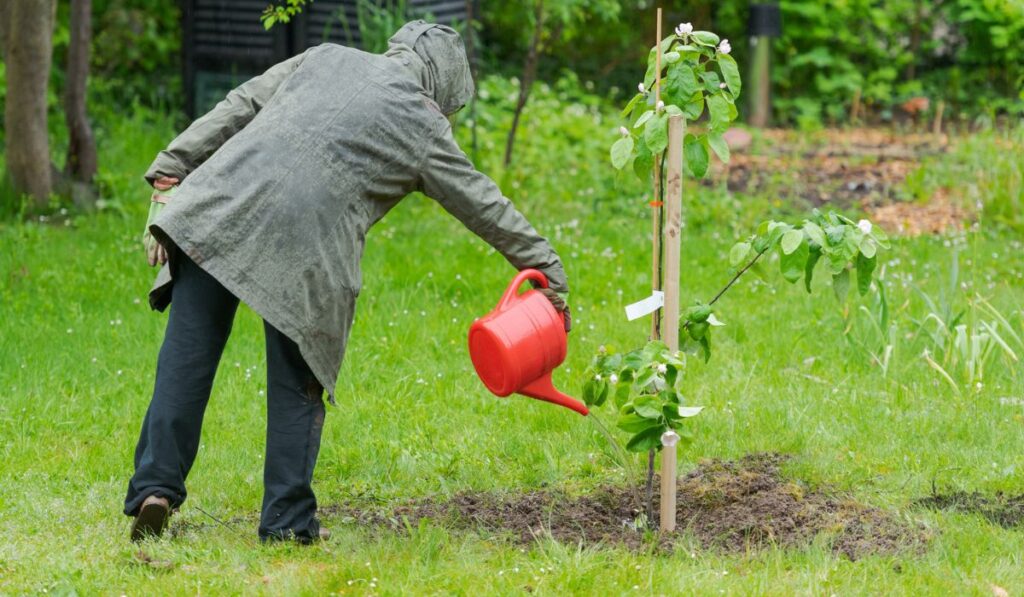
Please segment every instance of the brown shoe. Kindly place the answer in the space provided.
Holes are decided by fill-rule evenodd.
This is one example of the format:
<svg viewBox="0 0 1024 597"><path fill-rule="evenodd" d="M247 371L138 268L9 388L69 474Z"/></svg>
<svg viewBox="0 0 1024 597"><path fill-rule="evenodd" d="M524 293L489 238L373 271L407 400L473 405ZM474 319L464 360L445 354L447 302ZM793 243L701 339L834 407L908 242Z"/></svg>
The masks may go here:
<svg viewBox="0 0 1024 597"><path fill-rule="evenodd" d="M143 502L138 513L133 522L131 529L131 541L136 542L148 537L159 537L166 527L170 516L170 507L169 502L166 498L155 495L150 495Z"/></svg>

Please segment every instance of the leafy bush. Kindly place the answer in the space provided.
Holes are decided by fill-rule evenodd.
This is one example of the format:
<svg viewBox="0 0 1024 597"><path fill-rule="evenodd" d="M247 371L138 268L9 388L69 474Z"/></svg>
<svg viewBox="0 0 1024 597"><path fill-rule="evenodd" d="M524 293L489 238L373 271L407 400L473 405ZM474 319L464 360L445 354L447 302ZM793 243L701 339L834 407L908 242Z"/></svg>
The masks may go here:
<svg viewBox="0 0 1024 597"><path fill-rule="evenodd" d="M812 125L845 120L857 89L871 116L889 118L898 104L919 95L945 101L948 107L971 116L1021 115L1024 108L1024 3L1008 0L940 0L928 3L917 0L827 0L820 2L781 0L783 35L773 42L773 97L776 123ZM595 80L606 90L631 92L635 70L647 57L639 48L647 47L654 36L652 2L624 3L616 23L585 26L581 35L552 49L552 53L572 65L582 80ZM688 0L675 3L665 22L690 21L698 28L711 29L736 42L733 55L740 64L747 64L747 31L748 0ZM505 1L489 4L484 14L485 55L492 71L512 72L526 46L511 21L515 3Z"/></svg>

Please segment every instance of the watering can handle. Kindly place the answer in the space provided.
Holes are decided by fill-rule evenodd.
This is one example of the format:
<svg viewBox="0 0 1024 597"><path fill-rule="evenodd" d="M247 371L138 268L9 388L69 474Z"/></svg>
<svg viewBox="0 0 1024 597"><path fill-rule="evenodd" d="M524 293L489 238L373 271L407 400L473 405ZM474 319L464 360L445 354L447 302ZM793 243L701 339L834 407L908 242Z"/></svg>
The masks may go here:
<svg viewBox="0 0 1024 597"><path fill-rule="evenodd" d="M518 294L518 290L524 281L529 280L533 280L541 284L541 288L548 288L549 283L547 277L541 272L535 269L526 269L519 272L501 298L497 306L499 310L505 309L509 304Z"/></svg>

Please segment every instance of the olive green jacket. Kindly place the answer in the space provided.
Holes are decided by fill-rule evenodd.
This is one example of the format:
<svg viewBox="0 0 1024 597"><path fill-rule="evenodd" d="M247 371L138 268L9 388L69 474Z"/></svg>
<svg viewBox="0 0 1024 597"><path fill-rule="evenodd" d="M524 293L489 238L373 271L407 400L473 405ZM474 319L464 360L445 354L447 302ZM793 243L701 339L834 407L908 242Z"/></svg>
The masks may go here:
<svg viewBox="0 0 1024 597"><path fill-rule="evenodd" d="M169 240L267 321L297 343L314 374L333 398L361 284L360 262L367 230L409 193L421 190L501 253L516 269L535 268L546 273L554 290L568 292L567 280L558 255L488 177L478 172L455 142L447 117L471 99L473 87L461 39L448 27L412 22L397 32L386 55L378 55L332 44L323 44L277 65L234 90L210 112L195 122L158 155L145 176L150 182L163 175L183 180L174 198L153 222L150 231L164 243ZM152 307L163 310L171 300L172 267L163 267L149 298Z"/></svg>

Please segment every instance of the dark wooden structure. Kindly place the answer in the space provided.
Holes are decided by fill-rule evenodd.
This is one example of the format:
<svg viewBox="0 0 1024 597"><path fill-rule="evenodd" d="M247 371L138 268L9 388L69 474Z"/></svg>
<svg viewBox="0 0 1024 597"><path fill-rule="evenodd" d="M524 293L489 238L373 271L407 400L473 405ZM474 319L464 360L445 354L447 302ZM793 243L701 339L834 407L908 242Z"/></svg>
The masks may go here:
<svg viewBox="0 0 1024 597"><path fill-rule="evenodd" d="M330 42L359 47L362 42L357 17L357 0L316 0L306 6L303 12L286 25L278 25L266 32L259 18L270 0L179 0L182 16L182 58L186 111L192 117L204 113L225 96L230 89L277 63L320 43ZM457 21L466 22L476 0L406 0L410 11L417 15L429 15L434 21L447 24Z"/></svg>

